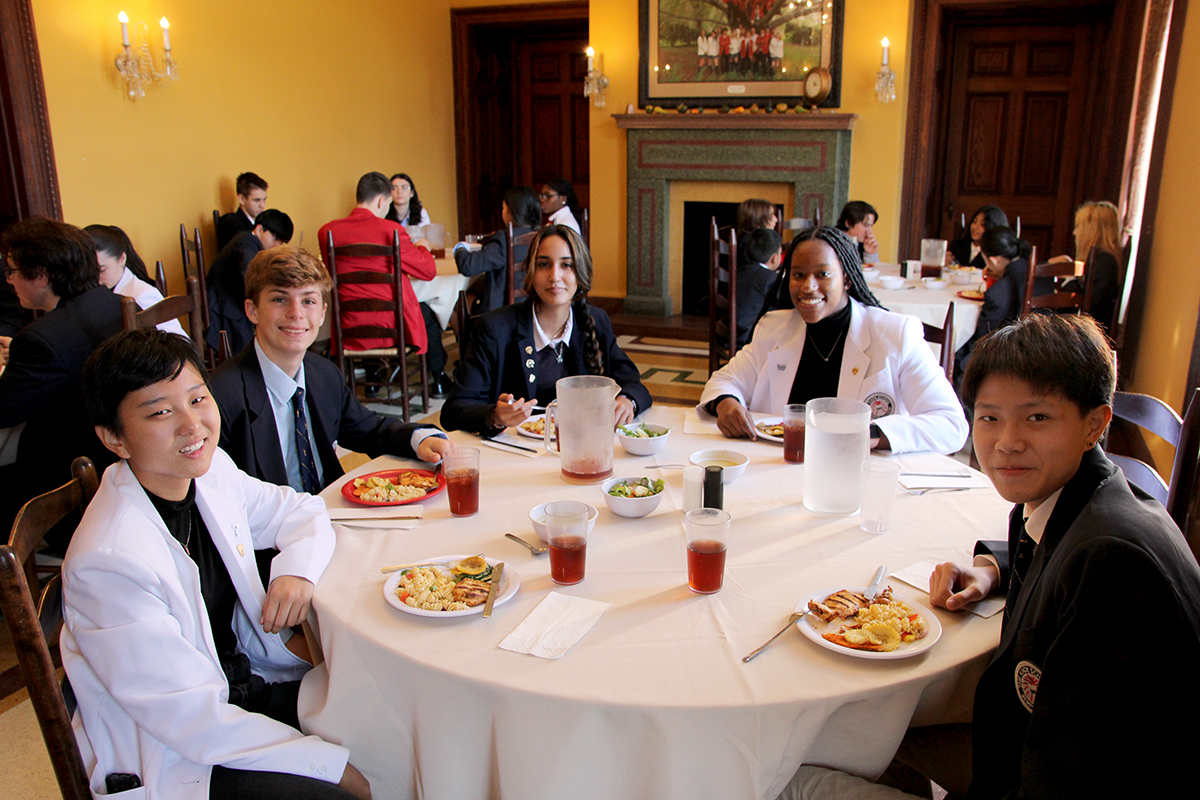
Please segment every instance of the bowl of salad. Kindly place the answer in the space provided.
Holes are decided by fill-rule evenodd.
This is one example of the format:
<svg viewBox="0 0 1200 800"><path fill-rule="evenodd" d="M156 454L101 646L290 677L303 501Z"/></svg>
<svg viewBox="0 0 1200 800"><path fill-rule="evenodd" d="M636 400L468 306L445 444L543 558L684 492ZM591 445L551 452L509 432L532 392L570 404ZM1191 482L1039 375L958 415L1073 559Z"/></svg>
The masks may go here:
<svg viewBox="0 0 1200 800"><path fill-rule="evenodd" d="M630 424L618 426L616 432L618 439L627 453L638 456L654 455L663 450L669 437L670 429L664 426L646 423L630 423Z"/></svg>
<svg viewBox="0 0 1200 800"><path fill-rule="evenodd" d="M603 483L601 487L608 507L617 515L629 518L640 518L652 513L660 504L665 488L665 482L661 479L652 479L645 477L625 477L611 479Z"/></svg>

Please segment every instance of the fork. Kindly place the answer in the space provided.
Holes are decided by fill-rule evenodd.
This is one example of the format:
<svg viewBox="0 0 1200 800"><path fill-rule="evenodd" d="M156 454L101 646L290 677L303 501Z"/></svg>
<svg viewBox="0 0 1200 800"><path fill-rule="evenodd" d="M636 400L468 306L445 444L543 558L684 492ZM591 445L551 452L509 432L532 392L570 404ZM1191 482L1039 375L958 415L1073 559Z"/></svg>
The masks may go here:
<svg viewBox="0 0 1200 800"><path fill-rule="evenodd" d="M777 633L766 642L743 658L742 661L746 663L751 661L790 628L804 616L809 613L809 608L799 612L795 612L791 614L786 625Z"/></svg>

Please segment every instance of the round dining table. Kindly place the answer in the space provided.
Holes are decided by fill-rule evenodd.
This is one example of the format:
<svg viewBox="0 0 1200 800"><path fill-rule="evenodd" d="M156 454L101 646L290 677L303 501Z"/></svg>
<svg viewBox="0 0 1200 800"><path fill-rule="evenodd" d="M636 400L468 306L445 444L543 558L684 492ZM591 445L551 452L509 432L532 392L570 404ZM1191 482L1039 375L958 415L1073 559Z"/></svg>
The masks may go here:
<svg viewBox="0 0 1200 800"><path fill-rule="evenodd" d="M948 304L954 303L955 351L960 348L973 336L982 308L982 301L959 297L959 291L980 289L983 284L979 281L966 285L949 283L943 289L927 289L918 277L908 277L903 288L896 290L885 290L877 279L868 282L872 291L885 308L894 312L915 316L923 322L940 328L944 325ZM880 275L900 276L900 264L881 263L873 265L879 269ZM940 345L932 345L935 356L940 354Z"/></svg>
<svg viewBox="0 0 1200 800"><path fill-rule="evenodd" d="M658 456L630 457L615 443L615 476L664 478L666 493L656 511L641 519L619 518L607 508L599 486L564 483L557 458L481 447L479 514L452 518L444 492L421 502L424 518L410 531L336 525L337 549L313 596L323 663L305 678L299 707L305 730L346 746L378 798L431 798L436 800L589 798L766 800L777 795L802 763L829 765L871 778L884 770L909 725L969 721L975 684L999 639L1000 619L936 610L942 637L922 655L894 660L869 660L826 649L790 629L751 663L741 659L783 627L799 601L815 592L867 585L881 564L895 571L921 562L968 561L975 540L1004 538L1009 507L991 487L916 496L897 490L890 532L876 535L859 530L860 517L820 518L802 508L804 466L786 463L780 443L724 440L695 423L692 408L654 406L640 419L671 427L670 438ZM520 576L520 590L486 620L479 615L440 619L404 613L384 601L382 566L479 553L505 562L507 574ZM737 450L751 459L744 475L724 488L724 506L733 517L723 587L716 595L692 594L687 585L681 470L654 465L685 464L693 451L717 447ZM592 503L600 512L587 546L585 580L574 586L555 586L546 559L503 537L509 531L536 542L527 512L540 503L560 498ZM559 659L546 659L501 649L498 644L552 592L611 604L595 625ZM332 509L345 507L340 485L357 475L413 463L382 456L336 482L321 493ZM928 607L928 595L891 578L884 583ZM922 470L933 460L951 470L966 469L951 458L921 454ZM460 445L481 444L474 436L455 431L449 437Z"/></svg>

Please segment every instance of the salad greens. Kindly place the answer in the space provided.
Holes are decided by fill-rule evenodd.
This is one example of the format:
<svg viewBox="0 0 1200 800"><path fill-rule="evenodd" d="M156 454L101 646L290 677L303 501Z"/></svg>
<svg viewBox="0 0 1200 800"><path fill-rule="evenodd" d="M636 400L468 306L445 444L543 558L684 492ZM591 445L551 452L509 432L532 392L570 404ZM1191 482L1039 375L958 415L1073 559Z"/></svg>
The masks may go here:
<svg viewBox="0 0 1200 800"><path fill-rule="evenodd" d="M654 438L665 435L670 429L659 430L647 430L641 423L634 425L626 425L618 426L618 431L623 435L634 438Z"/></svg>
<svg viewBox="0 0 1200 800"><path fill-rule="evenodd" d="M665 487L665 482L661 478L654 481L644 477L619 482L609 489L609 495L621 497L648 497L661 493Z"/></svg>

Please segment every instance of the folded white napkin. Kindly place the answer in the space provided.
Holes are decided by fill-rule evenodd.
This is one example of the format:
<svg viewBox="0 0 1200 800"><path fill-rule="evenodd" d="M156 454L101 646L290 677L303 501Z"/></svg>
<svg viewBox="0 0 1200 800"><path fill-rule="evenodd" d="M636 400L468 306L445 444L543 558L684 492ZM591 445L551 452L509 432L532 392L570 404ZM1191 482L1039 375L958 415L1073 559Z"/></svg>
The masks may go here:
<svg viewBox="0 0 1200 800"><path fill-rule="evenodd" d="M685 414L684 429L684 433L688 435L712 435L721 436L721 433L714 418L701 419L697 412L694 413L690 412Z"/></svg>
<svg viewBox="0 0 1200 800"><path fill-rule="evenodd" d="M507 452L531 458L535 458L545 453L545 449L538 440L522 437L505 432L490 438L481 438L481 443L490 447Z"/></svg>
<svg viewBox="0 0 1200 800"><path fill-rule="evenodd" d="M561 658L599 619L612 604L550 592L537 606L499 645L503 649L550 659Z"/></svg>
<svg viewBox="0 0 1200 800"><path fill-rule="evenodd" d="M906 489L939 488L984 488L989 485L986 477L955 460L935 453L908 453L897 458L901 466L899 481Z"/></svg>
<svg viewBox="0 0 1200 800"><path fill-rule="evenodd" d="M936 565L930 562L922 561L903 569L892 572L891 576L912 586L928 594L931 577ZM1005 597L992 595L968 606L964 610L983 618L988 618L1002 611L1005 605Z"/></svg>
<svg viewBox="0 0 1200 800"><path fill-rule="evenodd" d="M336 507L328 508L329 517L335 521L379 521L383 518L392 517L423 517L423 506L417 503L410 503L402 506L359 507L351 508Z"/></svg>

